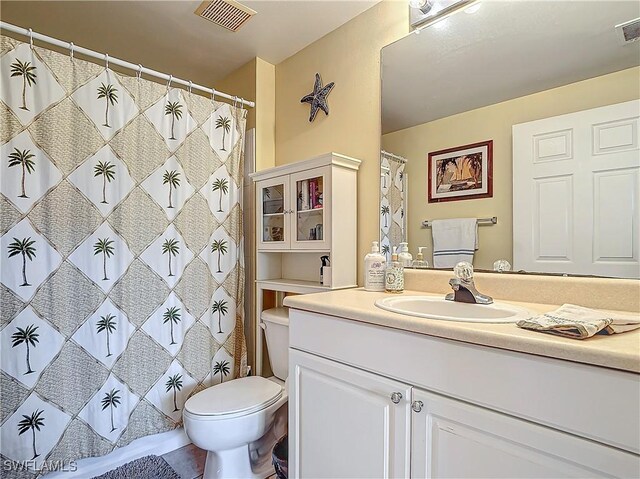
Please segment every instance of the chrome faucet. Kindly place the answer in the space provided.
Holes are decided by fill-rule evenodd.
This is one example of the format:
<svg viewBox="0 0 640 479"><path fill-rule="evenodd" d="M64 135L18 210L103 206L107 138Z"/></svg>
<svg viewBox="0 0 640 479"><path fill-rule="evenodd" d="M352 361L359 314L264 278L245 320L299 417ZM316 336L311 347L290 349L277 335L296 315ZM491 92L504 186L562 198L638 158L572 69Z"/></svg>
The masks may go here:
<svg viewBox="0 0 640 479"><path fill-rule="evenodd" d="M454 292L446 295L445 299L447 300L459 302L481 304L490 304L494 302L491 297L478 292L473 281L473 266L467 262L460 262L455 266L454 271L455 277L448 281Z"/></svg>

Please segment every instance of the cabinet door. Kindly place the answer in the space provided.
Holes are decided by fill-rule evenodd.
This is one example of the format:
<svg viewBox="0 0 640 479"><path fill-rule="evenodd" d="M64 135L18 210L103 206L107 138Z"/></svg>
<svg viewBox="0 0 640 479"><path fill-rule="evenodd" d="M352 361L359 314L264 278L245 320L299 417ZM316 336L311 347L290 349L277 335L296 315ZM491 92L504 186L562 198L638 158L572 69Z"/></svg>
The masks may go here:
<svg viewBox="0 0 640 479"><path fill-rule="evenodd" d="M290 214L288 205L289 199L289 176L282 177L265 180L257 183L257 216L259 219L258 240L258 249L262 250L269 249L286 249L290 246L289 218Z"/></svg>
<svg viewBox="0 0 640 479"><path fill-rule="evenodd" d="M293 211L291 215L291 249L328 249L330 245L330 236L331 212L329 206L330 192L330 167L321 167L292 174L290 184L292 195L290 206Z"/></svg>
<svg viewBox="0 0 640 479"><path fill-rule="evenodd" d="M290 349L289 399L290 403L289 432L289 473L292 478L374 478L409 477L410 396L411 388L404 384L335 362ZM397 393L395 404L391 397L392 393Z"/></svg>
<svg viewBox="0 0 640 479"><path fill-rule="evenodd" d="M414 388L413 393L414 407L421 410L413 413L411 447L412 451L411 474L413 478L558 478L613 477L638 477L640 465L639 458L632 454L533 423Z"/></svg>

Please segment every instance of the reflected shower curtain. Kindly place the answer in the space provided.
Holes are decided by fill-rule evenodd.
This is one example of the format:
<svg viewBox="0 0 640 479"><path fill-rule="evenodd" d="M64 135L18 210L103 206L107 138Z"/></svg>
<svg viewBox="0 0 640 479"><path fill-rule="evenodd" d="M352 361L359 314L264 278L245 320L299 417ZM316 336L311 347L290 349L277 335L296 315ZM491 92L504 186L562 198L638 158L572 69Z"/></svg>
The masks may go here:
<svg viewBox="0 0 640 479"><path fill-rule="evenodd" d="M387 261L391 261L391 253L393 246L399 246L399 242L406 241L406 215L405 200L407 179L404 164L381 152L380 207L380 244L381 252L387 257Z"/></svg>
<svg viewBox="0 0 640 479"><path fill-rule="evenodd" d="M52 462L102 455L143 436L170 430L181 423L182 408L188 396L210 385L245 374L246 354L243 332L243 302L244 282L241 196L245 111L164 85L115 73L107 68L1 36L0 57L2 126L0 131L1 391L1 420L2 461L26 461L29 468L14 477L32 477Z"/></svg>

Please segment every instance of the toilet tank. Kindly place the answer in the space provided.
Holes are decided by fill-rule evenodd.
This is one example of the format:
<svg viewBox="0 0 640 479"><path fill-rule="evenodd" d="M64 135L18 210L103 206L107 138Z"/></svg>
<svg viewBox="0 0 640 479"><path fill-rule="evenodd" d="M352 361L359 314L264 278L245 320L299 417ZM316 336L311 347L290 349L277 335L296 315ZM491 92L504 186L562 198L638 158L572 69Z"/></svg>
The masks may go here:
<svg viewBox="0 0 640 479"><path fill-rule="evenodd" d="M282 380L286 380L288 373L289 322L288 315L288 308L284 307L279 307L266 310L261 313L261 318L266 339L271 368L275 376Z"/></svg>

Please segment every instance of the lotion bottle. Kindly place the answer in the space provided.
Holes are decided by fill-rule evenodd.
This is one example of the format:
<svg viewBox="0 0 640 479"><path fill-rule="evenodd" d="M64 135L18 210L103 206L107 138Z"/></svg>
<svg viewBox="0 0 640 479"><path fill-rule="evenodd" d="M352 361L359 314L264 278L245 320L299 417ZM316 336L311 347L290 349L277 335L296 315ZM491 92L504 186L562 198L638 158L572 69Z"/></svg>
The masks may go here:
<svg viewBox="0 0 640 479"><path fill-rule="evenodd" d="M409 252L408 246L408 242L401 242L399 250L398 259L403 267L408 267L412 266L413 257Z"/></svg>
<svg viewBox="0 0 640 479"><path fill-rule="evenodd" d="M416 269L425 269L429 267L428 261L424 260L424 259L422 251L424 247L419 247L418 249L418 253L416 258L412 263L412 267Z"/></svg>
<svg viewBox="0 0 640 479"><path fill-rule="evenodd" d="M385 291L391 293L402 293L404 290L404 269L398 259L397 248L393 247L392 259L385 271Z"/></svg>
<svg viewBox="0 0 640 479"><path fill-rule="evenodd" d="M366 255L364 259L365 262L364 267L364 289L367 291L374 291L381 292L385 291L385 280L386 258L379 251L379 246L377 241L373 241L372 244L371 252Z"/></svg>

